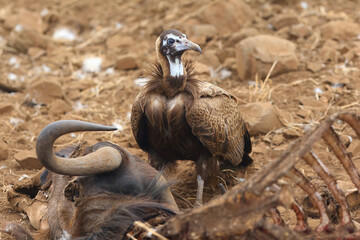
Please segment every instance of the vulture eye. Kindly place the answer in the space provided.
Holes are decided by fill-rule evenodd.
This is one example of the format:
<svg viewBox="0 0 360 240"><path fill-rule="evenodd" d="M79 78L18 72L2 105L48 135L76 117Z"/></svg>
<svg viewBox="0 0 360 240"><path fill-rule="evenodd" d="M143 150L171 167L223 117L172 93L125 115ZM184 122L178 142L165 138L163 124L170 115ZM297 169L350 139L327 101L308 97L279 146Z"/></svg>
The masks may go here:
<svg viewBox="0 0 360 240"><path fill-rule="evenodd" d="M167 41L167 44L171 46L172 45L176 42L175 41L173 38L169 38Z"/></svg>

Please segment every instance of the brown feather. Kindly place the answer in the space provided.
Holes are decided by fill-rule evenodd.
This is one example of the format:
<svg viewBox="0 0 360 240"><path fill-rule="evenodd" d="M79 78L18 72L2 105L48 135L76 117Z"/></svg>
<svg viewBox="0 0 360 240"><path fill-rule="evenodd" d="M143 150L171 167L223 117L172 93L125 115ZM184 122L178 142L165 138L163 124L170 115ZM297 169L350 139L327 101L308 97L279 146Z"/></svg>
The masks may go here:
<svg viewBox="0 0 360 240"><path fill-rule="evenodd" d="M251 152L251 142L239 109L236 97L213 84L197 80L194 70L194 62L184 59L185 75L179 81L179 85L164 84L169 81L168 76L164 76L162 67L159 61L154 63L149 74L149 80L136 99L132 109L131 123L135 138L141 148L149 153L151 164L159 167L182 159L193 160L197 162L196 171L205 179L210 176L216 176L218 168L218 160L226 160L237 166L241 162L244 155ZM160 103L153 104L161 99Z"/></svg>

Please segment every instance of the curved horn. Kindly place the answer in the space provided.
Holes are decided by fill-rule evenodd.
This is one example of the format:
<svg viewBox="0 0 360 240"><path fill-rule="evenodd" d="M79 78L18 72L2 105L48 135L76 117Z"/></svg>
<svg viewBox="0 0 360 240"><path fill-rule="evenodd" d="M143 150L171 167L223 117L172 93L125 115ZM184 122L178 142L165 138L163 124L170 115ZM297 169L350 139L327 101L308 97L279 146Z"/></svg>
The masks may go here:
<svg viewBox="0 0 360 240"><path fill-rule="evenodd" d="M42 130L38 137L36 145L36 150L37 156L41 163L48 169L56 173L66 175L77 176L97 174L114 170L119 167L122 161L122 156L117 150L111 147L105 147L101 148L96 151L84 156L76 158L64 158L56 156L53 151L53 145L56 139L65 134L73 132L86 131L112 131L117 130L117 128L109 126L74 120L64 120L51 123Z"/></svg>

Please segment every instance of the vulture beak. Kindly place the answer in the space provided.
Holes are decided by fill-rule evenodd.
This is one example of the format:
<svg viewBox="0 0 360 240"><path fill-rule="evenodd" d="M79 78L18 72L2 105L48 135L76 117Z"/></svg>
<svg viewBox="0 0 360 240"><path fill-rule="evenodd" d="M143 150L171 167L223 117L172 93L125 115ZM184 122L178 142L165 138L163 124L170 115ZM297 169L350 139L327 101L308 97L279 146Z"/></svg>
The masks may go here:
<svg viewBox="0 0 360 240"><path fill-rule="evenodd" d="M187 39L183 39L178 42L176 42L175 46L176 52L183 52L187 50L191 50L198 51L196 52L202 53L202 51L199 45L194 43Z"/></svg>

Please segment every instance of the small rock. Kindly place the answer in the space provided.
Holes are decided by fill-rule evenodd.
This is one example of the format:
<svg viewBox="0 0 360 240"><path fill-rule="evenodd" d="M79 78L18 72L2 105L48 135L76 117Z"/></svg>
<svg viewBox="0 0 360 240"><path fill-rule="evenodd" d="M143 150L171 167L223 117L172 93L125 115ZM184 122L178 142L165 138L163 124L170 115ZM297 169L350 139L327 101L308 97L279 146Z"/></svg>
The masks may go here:
<svg viewBox="0 0 360 240"><path fill-rule="evenodd" d="M319 101L314 98L316 97L300 96L296 99L304 106L305 106L313 108L318 108L322 109L326 107L326 105Z"/></svg>
<svg viewBox="0 0 360 240"><path fill-rule="evenodd" d="M305 119L308 119L311 115L312 111L308 109L299 109L296 113L296 115L301 117Z"/></svg>
<svg viewBox="0 0 360 240"><path fill-rule="evenodd" d="M34 150L29 150L31 151L24 150L26 151L19 152L14 155L15 159L19 164L21 168L30 170L35 169L40 169L43 167L39 160L38 160Z"/></svg>
<svg viewBox="0 0 360 240"><path fill-rule="evenodd" d="M323 46L320 51L320 55L322 59L324 62L328 61L332 61L336 62L336 61L340 55L340 54L337 50L339 47L338 43L336 41L329 39L327 40L326 40Z"/></svg>
<svg viewBox="0 0 360 240"><path fill-rule="evenodd" d="M252 10L245 2L236 0L230 0L226 1L217 1L209 4L199 12L196 16L200 20L205 23L208 23L214 26L221 33L229 32L238 30L243 26L245 22L250 21L255 18L255 14Z"/></svg>
<svg viewBox="0 0 360 240"><path fill-rule="evenodd" d="M231 36L228 42L227 46L232 47L234 46L242 40L246 38L252 37L258 35L259 35L259 31L255 28L244 28L239 31L231 35Z"/></svg>
<svg viewBox="0 0 360 240"><path fill-rule="evenodd" d="M248 79L253 79L258 72L260 78L265 78L274 62L279 61L273 71L271 77L279 74L296 70L299 64L298 60L295 53L296 45L287 40L268 35L259 35L254 37L246 38L236 45L237 68L239 77L243 80Z"/></svg>
<svg viewBox="0 0 360 240"><path fill-rule="evenodd" d="M137 56L136 56L132 54L127 54L129 55L124 55L119 57L116 61L115 66L116 69L123 70L128 70L135 69L139 68L139 65L137 61Z"/></svg>
<svg viewBox="0 0 360 240"><path fill-rule="evenodd" d="M42 33L44 26L43 27L42 17L38 13L30 11L26 9L19 9L17 14L9 14L5 19L5 26L11 29L13 29L17 27L15 26L20 26L23 28L30 29L28 30L39 32L37 33Z"/></svg>
<svg viewBox="0 0 360 240"><path fill-rule="evenodd" d="M106 44L107 48L110 49L114 49L118 48L127 47L133 45L134 42L132 38L128 36L126 36L119 34L115 34L117 35L111 36L111 37L107 39Z"/></svg>
<svg viewBox="0 0 360 240"><path fill-rule="evenodd" d="M40 104L48 104L53 100L59 98L61 98L63 95L61 86L57 79L47 77L46 79L35 80L31 82L28 90L29 94L29 100L35 103Z"/></svg>
<svg viewBox="0 0 360 240"><path fill-rule="evenodd" d="M283 132L284 137L288 139L292 139L297 138L302 135L299 133L294 129L288 128L289 129L285 129Z"/></svg>
<svg viewBox="0 0 360 240"><path fill-rule="evenodd" d="M347 149L347 152L351 153L353 158L355 157L359 157L360 155L360 140L356 139L352 139L354 140L352 141Z"/></svg>
<svg viewBox="0 0 360 240"><path fill-rule="evenodd" d="M351 191L347 191L345 194L346 202L348 203L349 209L351 211L359 208L360 206L360 194L358 190L354 189ZM360 226L360 224L357 225Z"/></svg>
<svg viewBox="0 0 360 240"><path fill-rule="evenodd" d="M278 30L284 27L293 25L299 23L299 19L297 15L294 13L283 13L285 14L281 14L277 15L272 19L271 24L274 28L276 30Z"/></svg>
<svg viewBox="0 0 360 240"><path fill-rule="evenodd" d="M305 25L301 23L300 24L296 24L291 26L289 33L293 36L297 37L298 38L306 38L310 36L312 32L312 31L311 27Z"/></svg>
<svg viewBox="0 0 360 240"><path fill-rule="evenodd" d="M275 135L272 139L271 143L273 143L273 144L278 146L282 144L283 142L284 144L285 139L283 135L284 134L277 134L279 135Z"/></svg>
<svg viewBox="0 0 360 240"><path fill-rule="evenodd" d="M0 115L3 114L8 113L12 111L13 111L14 107L12 104L6 103L0 103Z"/></svg>
<svg viewBox="0 0 360 240"><path fill-rule="evenodd" d="M190 30L189 35L196 37L205 37L205 41L213 39L216 34L216 29L213 25L209 24L199 24L191 26Z"/></svg>
<svg viewBox="0 0 360 240"><path fill-rule="evenodd" d="M40 48L36 47L31 47L28 49L28 53L33 61L46 54L46 51Z"/></svg>
<svg viewBox="0 0 360 240"><path fill-rule="evenodd" d="M220 62L224 62L227 58L234 58L235 56L235 52L234 48L232 48L226 47L228 48L224 48L220 50L218 50L217 55L220 61Z"/></svg>
<svg viewBox="0 0 360 240"><path fill-rule="evenodd" d="M356 23L347 21L331 21L319 27L323 38L341 40L345 40L351 38L357 37L360 33L360 25Z"/></svg>
<svg viewBox="0 0 360 240"><path fill-rule="evenodd" d="M49 109L49 113L53 115L64 114L72 110L71 106L68 103L61 99L57 99L52 102L51 103Z"/></svg>
<svg viewBox="0 0 360 240"><path fill-rule="evenodd" d="M273 105L269 102L264 103L258 102L255 103L250 103L245 105L241 105L240 108L245 121L249 124L249 134L253 136L267 133L273 130L280 129L283 125L280 120L276 112L277 112Z"/></svg>
<svg viewBox="0 0 360 240"><path fill-rule="evenodd" d="M319 62L308 62L306 66L306 68L314 73L319 72L324 66L324 64Z"/></svg>
<svg viewBox="0 0 360 240"><path fill-rule="evenodd" d="M352 138L351 140L350 137L348 135L344 134L339 133L341 134L339 134L340 140L346 148L348 148L352 142ZM357 138L356 140L358 140Z"/></svg>
<svg viewBox="0 0 360 240"><path fill-rule="evenodd" d="M10 47L14 48L20 52L25 53L27 53L29 48L31 47L35 47L45 49L47 46L47 41L42 35L35 31L24 28L20 31L19 32L13 31L8 39L8 43L7 43Z"/></svg>
<svg viewBox="0 0 360 240"><path fill-rule="evenodd" d="M7 144L2 140L0 140L0 160L6 160L8 157L9 150L7 149L9 148Z"/></svg>
<svg viewBox="0 0 360 240"><path fill-rule="evenodd" d="M224 68L230 69L231 70L235 72L236 70L236 58L227 58L224 62L223 64Z"/></svg>

